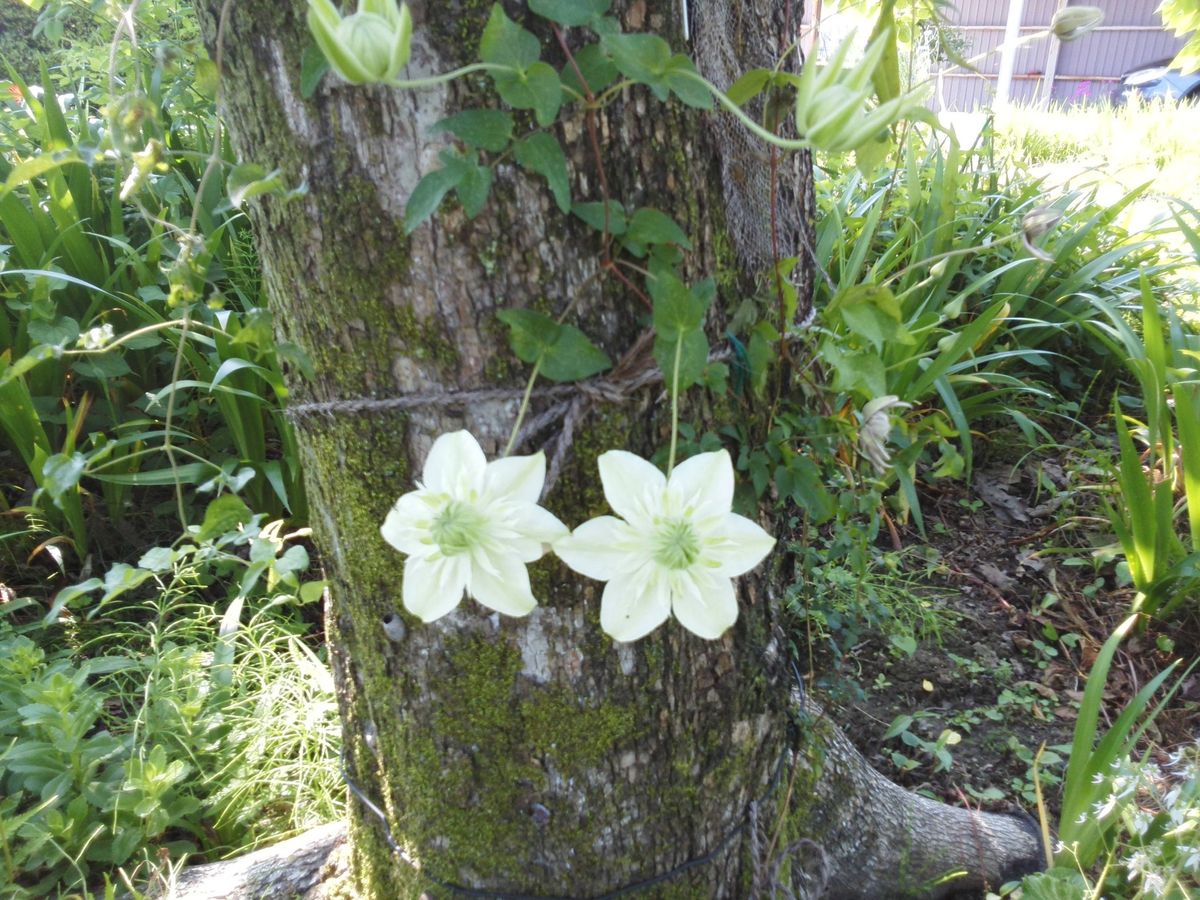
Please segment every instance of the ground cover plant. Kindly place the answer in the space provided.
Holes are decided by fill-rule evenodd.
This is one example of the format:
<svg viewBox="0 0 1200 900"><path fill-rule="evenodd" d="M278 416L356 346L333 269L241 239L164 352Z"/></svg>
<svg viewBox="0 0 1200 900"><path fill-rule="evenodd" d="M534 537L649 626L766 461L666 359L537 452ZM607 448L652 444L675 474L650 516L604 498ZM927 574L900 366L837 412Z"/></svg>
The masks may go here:
<svg viewBox="0 0 1200 900"><path fill-rule="evenodd" d="M839 154L818 154L814 320L791 336L794 368L787 382L767 362L784 337L773 316L791 286L773 279L731 311L713 361L684 374L699 385L689 394L678 382L715 284L665 292L665 271L645 288L659 327L679 423L660 463L728 450L739 477L737 509L766 505L786 523L788 640L806 688L849 711L853 736L882 769L932 795L993 810L1020 805L1049 832L1050 872L1004 888L1027 896L1183 896L1196 885L1195 691L1189 680L1197 645L1197 320L1177 269L1195 263L1197 221L1184 203L1155 230L1137 231L1127 217L1147 193L1076 182L1064 190L1006 159L999 130L964 148L926 125L908 127L893 154L864 173ZM187 7L148 1L139 8L140 52L121 39L120 70L140 89L114 95L99 74L67 104L61 82L108 58L113 24L101 17L96 43L76 42L64 73L53 62L10 73L21 100L0 113L5 138L0 198L5 306L0 312L0 463L4 468L0 593L1 896L104 895L105 884L141 889L170 858L214 859L341 815L345 796L320 600L326 587L307 534L308 514L282 375L309 366L302 352L276 337L241 204L251 196L296 194L277 172L237 163L213 116L212 95L180 87L207 69ZM576 329L535 310L503 319L520 361L558 381L611 362ZM671 220L606 204L576 210L638 267L676 262L688 239ZM81 10L53 2L43 9L42 32L67 35ZM471 205L468 170L445 164L460 179L417 213L430 217L449 190ZM688 396L728 411L716 424L690 411ZM520 165L556 172L529 146L517 143ZM460 119L459 138L488 142ZM770 405L768 426L747 412Z"/></svg>

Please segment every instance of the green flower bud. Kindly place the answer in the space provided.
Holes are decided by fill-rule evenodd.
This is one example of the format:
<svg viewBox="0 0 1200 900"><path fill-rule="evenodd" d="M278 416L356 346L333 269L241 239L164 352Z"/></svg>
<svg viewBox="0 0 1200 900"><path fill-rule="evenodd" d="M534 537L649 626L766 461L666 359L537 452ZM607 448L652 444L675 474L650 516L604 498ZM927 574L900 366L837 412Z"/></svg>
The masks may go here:
<svg viewBox="0 0 1200 900"><path fill-rule="evenodd" d="M411 52L412 20L407 5L393 0L360 0L357 12L343 19L330 0L309 0L307 20L316 42L332 68L342 79L352 84L385 83L394 81L408 62Z"/></svg>
<svg viewBox="0 0 1200 900"><path fill-rule="evenodd" d="M386 79L388 75L394 32L386 20L379 16L365 12L358 12L342 19L337 30L337 38L374 80L381 81Z"/></svg>
<svg viewBox="0 0 1200 900"><path fill-rule="evenodd" d="M862 61L851 70L844 67L850 46L849 40L840 45L827 65L818 70L812 56L806 61L797 86L796 125L799 134L816 149L832 153L850 151L873 139L922 102L922 92L918 90L892 99L873 108L869 106L874 90L871 76L883 56L890 34L878 35L868 47Z"/></svg>
<svg viewBox="0 0 1200 900"><path fill-rule="evenodd" d="M1076 40L1091 32L1104 21L1104 11L1094 6L1064 7L1054 15L1051 25L1051 31L1060 41L1069 42Z"/></svg>

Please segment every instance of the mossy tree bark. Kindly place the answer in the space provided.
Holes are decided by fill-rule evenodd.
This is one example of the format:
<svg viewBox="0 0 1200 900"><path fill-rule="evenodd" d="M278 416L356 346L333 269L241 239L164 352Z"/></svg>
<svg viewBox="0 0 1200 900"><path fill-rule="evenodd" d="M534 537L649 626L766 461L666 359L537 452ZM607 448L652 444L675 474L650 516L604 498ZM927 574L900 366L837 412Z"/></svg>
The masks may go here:
<svg viewBox="0 0 1200 900"><path fill-rule="evenodd" d="M777 851L804 835L823 849L834 894L878 896L913 888L957 866L995 880L1013 850L1027 853L1031 842L1021 829L899 802L814 709L796 715L774 588L787 578L784 554L742 588L740 622L721 641L702 642L671 622L637 645L615 645L598 629L598 588L547 559L532 569L540 607L526 619L498 618L470 601L439 622L421 626L399 608L403 559L380 540L379 525L396 497L409 489L436 434L465 427L495 456L512 426L524 370L514 362L494 313L516 305L557 313L574 301L577 321L631 371L652 363L637 351L647 312L620 281L605 272L599 237L558 212L543 184L501 161L489 207L473 222L450 204L408 239L402 232L403 205L445 141L430 126L461 107L492 103L485 78L423 93L347 87L329 76L310 99L300 97L301 57L309 44L302 0L200 0L197 5L213 57L223 5L227 16L221 49L225 117L241 159L276 169L309 192L288 204L267 196L251 209L279 334L308 352L315 376L290 378L295 404L407 397L408 408L349 408L298 417L315 533L331 582L327 629L343 717L349 774L386 816L386 825L352 799L353 866L361 897L453 896L455 885L495 894L590 896L665 876L650 894L744 896L762 886L764 867L750 860L746 811L752 806ZM750 290L743 223L731 234L727 195L739 172L772 166L768 153L730 163L712 120L634 89L609 108L599 122L607 184L627 208L654 206L677 218L693 240L685 267L692 276L717 274L722 309L732 310ZM547 505L571 525L606 511L595 473L596 454L616 446L647 455L667 440L659 386L617 402L577 405L573 444ZM490 5L482 0L412 3L417 30L411 72L434 73L470 61ZM778 19L737 15L733 34L707 35L701 17L741 6L729 0L691 0L698 41L718 39L749 57L780 39ZM572 159L574 197L599 200L601 177L577 118L554 128ZM680 38L676 0L617 2L626 26ZM792 202L776 224L805 221L811 202L810 167L801 157ZM949 851L927 847L931 815L957 836ZM511 386L511 394L459 403L438 394ZM766 3L775 16L799 16L799 3ZM691 396L694 419L717 416L701 396ZM523 450L553 438L561 424L549 423ZM787 794L794 813L777 833ZM746 58L744 66L771 64L774 58Z"/></svg>

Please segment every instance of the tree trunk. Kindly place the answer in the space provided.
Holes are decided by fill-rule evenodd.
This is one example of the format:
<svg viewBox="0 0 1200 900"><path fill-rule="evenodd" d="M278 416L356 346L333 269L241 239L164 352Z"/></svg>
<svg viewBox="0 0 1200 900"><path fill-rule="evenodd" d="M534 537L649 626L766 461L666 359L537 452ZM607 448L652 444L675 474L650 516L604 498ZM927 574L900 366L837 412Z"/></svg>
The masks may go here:
<svg viewBox="0 0 1200 900"><path fill-rule="evenodd" d="M815 706L798 702L786 655L776 587L787 582L787 555L777 552L761 578L742 580L739 623L721 640L706 643L670 622L636 645L612 643L598 626L599 587L548 558L530 568L539 607L526 619L500 618L467 599L454 614L424 626L401 610L402 557L381 540L378 527L398 495L409 491L437 434L466 427L495 457L512 427L526 370L514 361L494 313L518 305L557 314L573 301L576 321L620 362L605 391L536 393L524 453L545 446L558 482L543 502L571 526L606 511L594 464L599 452L618 447L648 455L667 441L660 382L634 391L652 365L642 335L646 310L604 267L599 238L557 211L543 184L502 161L489 205L473 222L451 203L408 239L401 228L405 202L446 141L430 127L453 110L493 103L486 79L423 92L348 87L329 75L310 100L300 97L301 58L309 42L300 0L228 2L221 50L216 47L222 0L198 2L210 52L222 65L225 117L240 156L308 185L307 196L286 203L266 196L251 209L279 334L311 357L314 377L290 379L315 531L331 585L326 625L341 707L352 797L352 864L359 897L476 895L599 896L639 884L649 895L734 897L767 890L770 880L826 882L836 897L930 892L930 881L959 867L972 873L954 884L995 883L1014 858L1037 858L1036 839L1007 817L972 816L909 796L871 772ZM677 218L694 242L684 271L716 277L720 293L711 334L752 288L747 272L778 256L799 255L811 214L811 165L803 156L778 161L781 207L770 227L770 154L732 132L730 123L630 90L599 122L608 189L629 208L652 205ZM741 69L774 63L785 20L798 21L800 3L691 0L694 53L704 74L725 85ZM480 0L412 4L416 33L410 73L435 73L471 61L490 6ZM598 201L603 180L578 117L554 128L573 163L572 198ZM627 30L652 29L682 46L677 0L616 4ZM746 418L751 410L694 394L686 400L696 419Z"/></svg>

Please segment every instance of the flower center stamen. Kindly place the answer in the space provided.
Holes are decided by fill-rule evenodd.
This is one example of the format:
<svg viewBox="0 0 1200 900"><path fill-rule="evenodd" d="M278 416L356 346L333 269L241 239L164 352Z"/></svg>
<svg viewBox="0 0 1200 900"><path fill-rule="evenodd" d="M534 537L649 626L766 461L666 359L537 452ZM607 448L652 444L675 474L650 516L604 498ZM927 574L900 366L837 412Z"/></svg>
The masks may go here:
<svg viewBox="0 0 1200 900"><path fill-rule="evenodd" d="M660 523L654 538L654 560L667 569L687 569L695 563L700 553L700 541L691 523L687 519L666 520Z"/></svg>
<svg viewBox="0 0 1200 900"><path fill-rule="evenodd" d="M472 505L458 501L450 501L437 515L431 526L431 535L444 556L453 556L466 552L481 541L486 523L486 518Z"/></svg>

